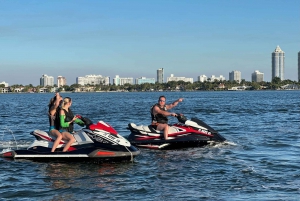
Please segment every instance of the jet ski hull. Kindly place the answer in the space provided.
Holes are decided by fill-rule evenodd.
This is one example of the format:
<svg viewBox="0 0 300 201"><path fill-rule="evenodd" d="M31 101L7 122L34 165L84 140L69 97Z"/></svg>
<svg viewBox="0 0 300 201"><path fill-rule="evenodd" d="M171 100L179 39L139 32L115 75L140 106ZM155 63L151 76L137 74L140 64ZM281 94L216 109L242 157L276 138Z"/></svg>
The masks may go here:
<svg viewBox="0 0 300 201"><path fill-rule="evenodd" d="M39 147L35 149L12 150L4 153L3 152L1 156L5 158L17 159L40 160L46 161L55 160L81 161L95 160L112 161L127 160L131 160L135 157L140 154L140 150L133 146L126 148L129 150L119 151L113 151L105 149L97 148L98 149L92 148L88 148L71 151L66 152L58 151L54 152L50 152L51 149L49 148Z"/></svg>

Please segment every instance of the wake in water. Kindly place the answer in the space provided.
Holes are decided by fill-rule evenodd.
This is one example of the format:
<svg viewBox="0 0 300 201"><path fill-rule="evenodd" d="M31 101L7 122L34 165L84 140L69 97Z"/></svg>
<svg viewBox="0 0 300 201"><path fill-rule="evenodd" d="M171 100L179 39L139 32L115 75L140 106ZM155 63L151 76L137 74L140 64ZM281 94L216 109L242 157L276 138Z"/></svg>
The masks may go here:
<svg viewBox="0 0 300 201"><path fill-rule="evenodd" d="M8 127L5 127L0 133L0 149L13 149L13 150L21 148L27 147L33 142L29 141L21 140L17 141L13 131Z"/></svg>
<svg viewBox="0 0 300 201"><path fill-rule="evenodd" d="M220 148L226 146L237 146L237 144L233 142L227 141L227 140L223 142L214 143L216 142L212 142L208 145L211 147Z"/></svg>
<svg viewBox="0 0 300 201"><path fill-rule="evenodd" d="M33 142L29 141L19 140L21 141L0 141L0 149L9 148L13 149L17 149L27 147Z"/></svg>

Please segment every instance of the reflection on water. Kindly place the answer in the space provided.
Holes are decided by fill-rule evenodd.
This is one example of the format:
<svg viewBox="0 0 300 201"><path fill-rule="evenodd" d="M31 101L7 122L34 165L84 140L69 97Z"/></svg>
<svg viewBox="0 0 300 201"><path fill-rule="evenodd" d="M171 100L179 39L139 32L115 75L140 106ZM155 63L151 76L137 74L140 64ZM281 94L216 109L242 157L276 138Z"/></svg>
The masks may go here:
<svg viewBox="0 0 300 201"><path fill-rule="evenodd" d="M100 163L91 161L82 163L83 162L61 163L56 163L52 162L45 165L44 169L40 170L41 174L45 175L44 182L50 183L50 187L54 189L75 188L80 188L82 189L99 187L97 188L109 188L113 187L115 181L114 177L109 177L117 174L119 175L126 174L126 171L134 164L130 163Z"/></svg>

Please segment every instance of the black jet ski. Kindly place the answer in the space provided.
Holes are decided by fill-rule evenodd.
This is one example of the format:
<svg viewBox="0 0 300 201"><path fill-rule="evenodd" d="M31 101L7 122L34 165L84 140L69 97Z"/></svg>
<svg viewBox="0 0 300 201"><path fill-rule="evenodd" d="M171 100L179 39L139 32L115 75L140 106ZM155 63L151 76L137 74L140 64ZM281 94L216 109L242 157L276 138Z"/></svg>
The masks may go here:
<svg viewBox="0 0 300 201"><path fill-rule="evenodd" d="M74 132L74 137L77 141L71 145L67 152L62 152L65 143L62 139L55 152L51 152L51 149L55 140L55 138L44 131L36 130L30 133L36 138L32 144L27 149L13 150L8 150L0 154L2 157L16 159L52 160L54 159L65 160L72 160L77 161L94 159L101 160L131 160L140 153L139 149L131 145L129 141L117 133L117 131L107 123L99 121L95 124L91 122L88 118L77 116L85 123L86 127L78 131Z"/></svg>
<svg viewBox="0 0 300 201"><path fill-rule="evenodd" d="M163 131L156 130L152 125L137 125L133 123L129 123L127 128L132 132L127 138L132 145L143 148L156 149L175 149L191 147L197 147L220 142L224 142L226 139L222 136L215 130L202 121L196 118L191 118L189 121L183 114L177 114L178 122L172 125L169 124L168 140L164 140Z"/></svg>

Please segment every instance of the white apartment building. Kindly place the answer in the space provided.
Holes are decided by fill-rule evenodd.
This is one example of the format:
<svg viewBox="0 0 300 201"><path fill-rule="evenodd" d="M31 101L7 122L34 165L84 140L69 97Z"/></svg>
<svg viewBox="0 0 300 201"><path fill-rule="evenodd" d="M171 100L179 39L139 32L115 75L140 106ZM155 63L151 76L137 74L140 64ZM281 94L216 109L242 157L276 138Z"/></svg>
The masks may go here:
<svg viewBox="0 0 300 201"><path fill-rule="evenodd" d="M241 82L241 72L236 70L235 70L229 73L229 81L235 81L239 83Z"/></svg>
<svg viewBox="0 0 300 201"><path fill-rule="evenodd" d="M45 74L44 73L40 79L40 85L44 87L49 86L54 86L54 78L53 76L49 76Z"/></svg>
<svg viewBox="0 0 300 201"><path fill-rule="evenodd" d="M216 80L219 81L224 81L225 79L226 78L222 75L221 75L218 77L217 77L214 75L213 74L210 78L210 81L213 82Z"/></svg>
<svg viewBox="0 0 300 201"><path fill-rule="evenodd" d="M174 73L173 75L172 73L170 77L167 77L167 82L174 81L180 81L189 82L193 83L193 78L178 77L174 77Z"/></svg>
<svg viewBox="0 0 300 201"><path fill-rule="evenodd" d="M102 84L105 85L109 85L110 81L110 78L108 77L104 77L101 75L87 75L84 77L77 77L76 80L76 84L78 84L84 86L88 84L93 85L98 85Z"/></svg>
<svg viewBox="0 0 300 201"><path fill-rule="evenodd" d="M252 74L252 82L260 82L264 81L264 73L262 73L257 70L253 73Z"/></svg>
<svg viewBox="0 0 300 201"><path fill-rule="evenodd" d="M130 78L120 78L119 75L115 75L117 76L113 79L113 84L118 85L122 85L127 84L127 83L132 85L133 83L133 78L129 77Z"/></svg>
<svg viewBox="0 0 300 201"><path fill-rule="evenodd" d="M200 75L199 77L198 75L198 80L199 82L203 82L207 81L207 76L205 75Z"/></svg>
<svg viewBox="0 0 300 201"><path fill-rule="evenodd" d="M67 85L66 78L62 76L58 76L57 79L57 87L61 87Z"/></svg>

